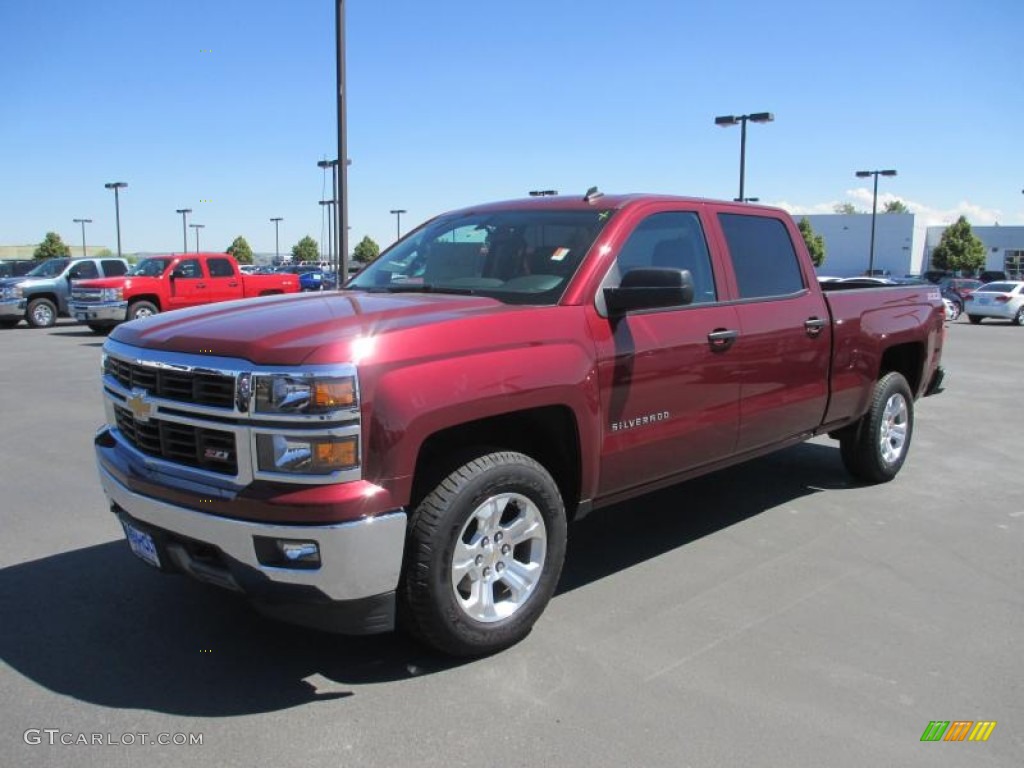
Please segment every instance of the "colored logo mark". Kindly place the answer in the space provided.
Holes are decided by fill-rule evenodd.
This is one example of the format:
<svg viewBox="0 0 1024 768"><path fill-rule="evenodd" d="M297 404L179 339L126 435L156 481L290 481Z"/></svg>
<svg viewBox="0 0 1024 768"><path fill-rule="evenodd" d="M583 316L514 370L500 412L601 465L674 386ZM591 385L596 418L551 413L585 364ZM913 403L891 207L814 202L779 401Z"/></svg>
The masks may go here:
<svg viewBox="0 0 1024 768"><path fill-rule="evenodd" d="M988 741L998 721L930 721L921 737L920 741Z"/></svg>

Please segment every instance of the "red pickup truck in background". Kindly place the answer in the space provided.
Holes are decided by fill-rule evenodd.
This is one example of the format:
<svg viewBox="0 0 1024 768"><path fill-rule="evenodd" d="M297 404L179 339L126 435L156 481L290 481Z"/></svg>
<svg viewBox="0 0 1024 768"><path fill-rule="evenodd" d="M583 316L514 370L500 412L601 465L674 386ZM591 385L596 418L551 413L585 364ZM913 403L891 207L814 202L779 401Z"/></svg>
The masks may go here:
<svg viewBox="0 0 1024 768"><path fill-rule="evenodd" d="M195 310L117 328L104 345L103 392L107 422L94 438L101 484L134 553L151 564L245 594L260 611L277 618L341 632L380 632L401 624L423 641L447 653L469 655L495 651L524 638L545 607L561 575L569 522L599 508L824 434L839 440L839 456L851 474L865 482L886 482L897 475L910 449L916 399L940 389L944 307L935 286L855 287L822 293L801 235L788 213L762 206L661 195L588 196L544 197L483 205L439 216L409 233L340 291Z"/></svg>
<svg viewBox="0 0 1024 768"><path fill-rule="evenodd" d="M254 275L241 272L236 260L227 253L198 253L151 257L141 260L122 277L77 281L73 287L69 304L70 315L97 333L105 333L121 322L150 316L165 311L237 299L299 292L299 279L296 275L276 274Z"/></svg>

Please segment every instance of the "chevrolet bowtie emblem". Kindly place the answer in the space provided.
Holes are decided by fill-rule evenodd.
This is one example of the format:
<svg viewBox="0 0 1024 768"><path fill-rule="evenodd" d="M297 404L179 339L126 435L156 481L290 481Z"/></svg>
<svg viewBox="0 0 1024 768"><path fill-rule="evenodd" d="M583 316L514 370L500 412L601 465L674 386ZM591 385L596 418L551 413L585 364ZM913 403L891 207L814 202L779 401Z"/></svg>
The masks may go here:
<svg viewBox="0 0 1024 768"><path fill-rule="evenodd" d="M147 398L146 392L139 390L133 390L132 394L126 401L126 405L132 413L135 420L144 423L148 421L153 411L153 405Z"/></svg>

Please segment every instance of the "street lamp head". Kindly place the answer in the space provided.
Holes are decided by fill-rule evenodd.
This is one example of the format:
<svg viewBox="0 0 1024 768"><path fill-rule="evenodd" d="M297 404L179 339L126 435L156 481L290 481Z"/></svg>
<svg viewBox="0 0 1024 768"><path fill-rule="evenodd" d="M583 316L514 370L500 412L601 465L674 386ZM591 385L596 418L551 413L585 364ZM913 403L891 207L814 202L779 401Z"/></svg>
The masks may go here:
<svg viewBox="0 0 1024 768"><path fill-rule="evenodd" d="M558 194L557 190L551 189L545 190L530 190L528 195L535 197L551 196L555 196Z"/></svg>
<svg viewBox="0 0 1024 768"><path fill-rule="evenodd" d="M390 212L392 214L403 214L407 213L407 210L403 209L391 209Z"/></svg>
<svg viewBox="0 0 1024 768"><path fill-rule="evenodd" d="M110 189L118 189L128 187L127 183L123 182L114 182L110 183L104 183L105 188Z"/></svg>
<svg viewBox="0 0 1024 768"><path fill-rule="evenodd" d="M880 174L887 177L892 176L896 176L898 172L894 169L890 169L888 170L884 170L880 171Z"/></svg>
<svg viewBox="0 0 1024 768"><path fill-rule="evenodd" d="M76 218L72 220L75 223L92 223L93 220L89 219L82 219Z"/></svg>
<svg viewBox="0 0 1024 768"><path fill-rule="evenodd" d="M858 171L854 174L859 178L863 178L870 177L873 173L869 171Z"/></svg>
<svg viewBox="0 0 1024 768"><path fill-rule="evenodd" d="M727 126L734 125L740 122L739 118L730 114L725 116L721 116L715 117L715 124L719 126Z"/></svg>
<svg viewBox="0 0 1024 768"><path fill-rule="evenodd" d="M324 169L336 166L338 165L338 161L336 160L322 160L317 162L317 166Z"/></svg>
<svg viewBox="0 0 1024 768"><path fill-rule="evenodd" d="M761 112L757 113L753 113L749 115L749 121L757 123L765 123L774 121L774 117L773 113L767 112Z"/></svg>
<svg viewBox="0 0 1024 768"><path fill-rule="evenodd" d="M336 201L332 199L333 200L322 200L318 203L322 206L329 205L333 205Z"/></svg>
<svg viewBox="0 0 1024 768"><path fill-rule="evenodd" d="M283 217L273 217L269 219L272 222L279 222L283 220Z"/></svg>
<svg viewBox="0 0 1024 768"><path fill-rule="evenodd" d="M183 209L176 209L176 213L181 214L191 213L193 209L189 209L185 208Z"/></svg>

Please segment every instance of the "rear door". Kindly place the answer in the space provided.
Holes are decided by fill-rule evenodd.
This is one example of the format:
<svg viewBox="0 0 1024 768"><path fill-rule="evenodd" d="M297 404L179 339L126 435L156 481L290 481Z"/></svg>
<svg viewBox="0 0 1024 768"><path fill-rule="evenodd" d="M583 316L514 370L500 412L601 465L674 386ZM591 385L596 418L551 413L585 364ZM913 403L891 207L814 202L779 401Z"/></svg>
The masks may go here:
<svg viewBox="0 0 1024 768"><path fill-rule="evenodd" d="M207 257L207 267L209 274L209 302L215 302L224 301L243 297L243 289L242 280L236 272L234 263L226 257Z"/></svg>
<svg viewBox="0 0 1024 768"><path fill-rule="evenodd" d="M170 272L169 281L170 295L168 301L168 309L175 309L199 305L209 302L209 285L201 263L199 259L180 259Z"/></svg>
<svg viewBox="0 0 1024 768"><path fill-rule="evenodd" d="M737 439L739 383L737 363L728 343L717 342L714 334L734 333L738 327L736 308L726 303L718 265L710 253L697 205L659 203L634 212L637 222L620 248L597 293L597 313L593 328L597 351L603 429L599 495L604 496L659 480L731 455ZM603 289L618 286L628 269L647 266L689 269L696 285L694 302L686 306L636 312L610 319L603 303Z"/></svg>
<svg viewBox="0 0 1024 768"><path fill-rule="evenodd" d="M753 450L815 430L823 421L828 398L828 379L831 350L831 326L828 312L808 259L801 259L793 241L799 231L768 211L737 209L719 211L716 217L731 267L740 332L735 351L742 362L738 452Z"/></svg>

